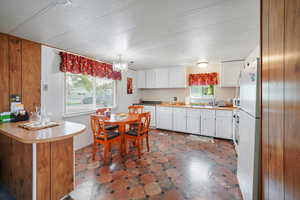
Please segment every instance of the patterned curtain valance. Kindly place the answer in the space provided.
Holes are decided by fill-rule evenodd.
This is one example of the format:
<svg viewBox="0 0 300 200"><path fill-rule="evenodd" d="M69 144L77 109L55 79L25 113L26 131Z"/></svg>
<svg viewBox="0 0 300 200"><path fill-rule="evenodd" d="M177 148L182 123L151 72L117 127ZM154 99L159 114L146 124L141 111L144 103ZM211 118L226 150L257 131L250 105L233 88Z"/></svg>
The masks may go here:
<svg viewBox="0 0 300 200"><path fill-rule="evenodd" d="M105 78L116 80L121 80L121 72L113 71L112 65L110 64L100 62L96 61L80 56L75 55L65 52L60 52L61 60L60 71L64 72L68 72L76 74L80 74L89 75L96 77Z"/></svg>
<svg viewBox="0 0 300 200"><path fill-rule="evenodd" d="M217 85L218 83L218 73L215 72L213 73L194 74L190 74L189 77L189 86L196 85Z"/></svg>

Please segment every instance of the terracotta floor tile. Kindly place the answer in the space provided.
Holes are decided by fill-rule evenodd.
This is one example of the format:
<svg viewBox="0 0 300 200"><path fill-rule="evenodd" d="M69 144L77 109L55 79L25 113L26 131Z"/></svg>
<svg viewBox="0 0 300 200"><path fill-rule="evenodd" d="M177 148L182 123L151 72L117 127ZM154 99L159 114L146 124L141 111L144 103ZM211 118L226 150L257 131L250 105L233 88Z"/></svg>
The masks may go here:
<svg viewBox="0 0 300 200"><path fill-rule="evenodd" d="M152 196L160 194L162 191L158 183L150 183L146 185L145 186L144 188L147 195Z"/></svg>
<svg viewBox="0 0 300 200"><path fill-rule="evenodd" d="M144 147L142 158L138 159L136 150L133 146L131 150L126 156L120 156L119 151L117 146L113 146L112 159L109 165L104 165L103 160L103 148L98 148L95 161L92 160L92 146L89 146L76 152L75 164L76 175L75 180L76 188L74 194L84 196L90 200L123 200L136 199L159 200L166 199L179 200L183 199L190 200L242 200L236 176L236 155L232 143L228 141L224 140L215 139L215 143L208 143L189 139L188 134L184 134L167 131L157 130L152 130L150 134L150 152L146 152Z"/></svg>
<svg viewBox="0 0 300 200"><path fill-rule="evenodd" d="M163 196L163 200L184 200L184 198L180 192L174 189L173 190L167 191Z"/></svg>
<svg viewBox="0 0 300 200"><path fill-rule="evenodd" d="M149 174L145 174L141 176L141 179L142 183L146 184L145 185L150 183L155 182L156 179L153 175Z"/></svg>
<svg viewBox="0 0 300 200"><path fill-rule="evenodd" d="M99 183L103 184L108 183L112 181L113 177L111 174L102 174L101 176L101 173L98 179Z"/></svg>
<svg viewBox="0 0 300 200"><path fill-rule="evenodd" d="M142 199L146 197L146 195L143 187L141 186L137 186L135 187L130 189L129 191L131 199L135 200L140 199Z"/></svg>

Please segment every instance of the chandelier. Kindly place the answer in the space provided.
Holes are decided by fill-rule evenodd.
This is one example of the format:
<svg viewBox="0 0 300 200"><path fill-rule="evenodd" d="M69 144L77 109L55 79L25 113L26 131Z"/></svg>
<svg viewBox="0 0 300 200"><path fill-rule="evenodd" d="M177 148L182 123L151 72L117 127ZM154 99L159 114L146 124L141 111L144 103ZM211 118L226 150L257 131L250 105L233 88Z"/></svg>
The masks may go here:
<svg viewBox="0 0 300 200"><path fill-rule="evenodd" d="M118 55L116 60L114 61L113 62L113 70L116 71L120 72L123 71L127 71L128 67L128 63L126 63L126 62L122 60L122 56L120 55Z"/></svg>

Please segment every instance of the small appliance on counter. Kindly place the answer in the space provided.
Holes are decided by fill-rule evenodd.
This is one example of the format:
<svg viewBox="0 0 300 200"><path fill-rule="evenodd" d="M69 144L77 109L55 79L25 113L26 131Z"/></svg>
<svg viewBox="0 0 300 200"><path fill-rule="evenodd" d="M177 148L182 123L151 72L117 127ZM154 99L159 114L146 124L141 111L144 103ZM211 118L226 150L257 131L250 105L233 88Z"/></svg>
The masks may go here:
<svg viewBox="0 0 300 200"><path fill-rule="evenodd" d="M236 107L239 107L240 105L240 99L239 98L235 98L232 100L232 104Z"/></svg>
<svg viewBox="0 0 300 200"><path fill-rule="evenodd" d="M162 104L162 101L148 101L140 100L140 102L139 103L135 103L132 105L157 105Z"/></svg>
<svg viewBox="0 0 300 200"><path fill-rule="evenodd" d="M191 99L188 95L188 97L185 97L185 103L186 105L190 105L191 103Z"/></svg>
<svg viewBox="0 0 300 200"><path fill-rule="evenodd" d="M11 117L10 121L13 122L25 121L29 120L29 115L24 108L24 106L21 102L21 97L18 95L11 95L10 98Z"/></svg>
<svg viewBox="0 0 300 200"><path fill-rule="evenodd" d="M171 100L170 104L171 103L172 104L176 104L178 99L177 97L172 97Z"/></svg>

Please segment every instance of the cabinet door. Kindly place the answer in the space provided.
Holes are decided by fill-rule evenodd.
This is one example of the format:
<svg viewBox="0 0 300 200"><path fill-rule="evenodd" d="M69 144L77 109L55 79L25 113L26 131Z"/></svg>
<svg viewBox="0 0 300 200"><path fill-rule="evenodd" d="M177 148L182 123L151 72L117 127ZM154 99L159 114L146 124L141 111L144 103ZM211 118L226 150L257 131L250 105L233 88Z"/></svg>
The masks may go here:
<svg viewBox="0 0 300 200"><path fill-rule="evenodd" d="M186 132L186 123L187 125L186 120L187 120L186 117L186 109L182 108L174 108L173 111L173 130L176 131L182 132Z"/></svg>
<svg viewBox="0 0 300 200"><path fill-rule="evenodd" d="M201 135L214 137L215 135L215 118L213 118L201 117Z"/></svg>
<svg viewBox="0 0 300 200"><path fill-rule="evenodd" d="M168 88L169 86L169 70L167 69L157 69L155 70L156 76L156 88Z"/></svg>
<svg viewBox="0 0 300 200"><path fill-rule="evenodd" d="M200 115L199 117L195 117L187 116L187 130L186 132L194 134L200 134L200 126L201 122L200 119Z"/></svg>
<svg viewBox="0 0 300 200"><path fill-rule="evenodd" d="M172 130L172 108L164 107L160 107L158 109L157 107L156 119L157 117L156 123L157 121L157 128L169 130Z"/></svg>
<svg viewBox="0 0 300 200"><path fill-rule="evenodd" d="M229 62L223 62L221 65L221 75L220 86L223 87L237 87L240 71L242 70L244 63L244 61L231 61Z"/></svg>
<svg viewBox="0 0 300 200"><path fill-rule="evenodd" d="M157 126L156 125L156 117L155 106L145 106L144 108L144 112L150 112L151 116L150 126L153 127Z"/></svg>
<svg viewBox="0 0 300 200"><path fill-rule="evenodd" d="M169 71L169 87L172 88L185 88L186 86L186 73L185 68L177 67L175 68L170 68Z"/></svg>
<svg viewBox="0 0 300 200"><path fill-rule="evenodd" d="M156 75L155 70L147 70L146 73L146 88L156 88Z"/></svg>
<svg viewBox="0 0 300 200"><path fill-rule="evenodd" d="M232 127L232 118L230 117L218 117L217 115L216 122L216 137L227 139L232 139L233 134Z"/></svg>
<svg viewBox="0 0 300 200"><path fill-rule="evenodd" d="M146 72L144 71L140 71L142 70L138 71L137 76L137 81L138 79L137 83L137 87L140 88L145 88L146 86Z"/></svg>

